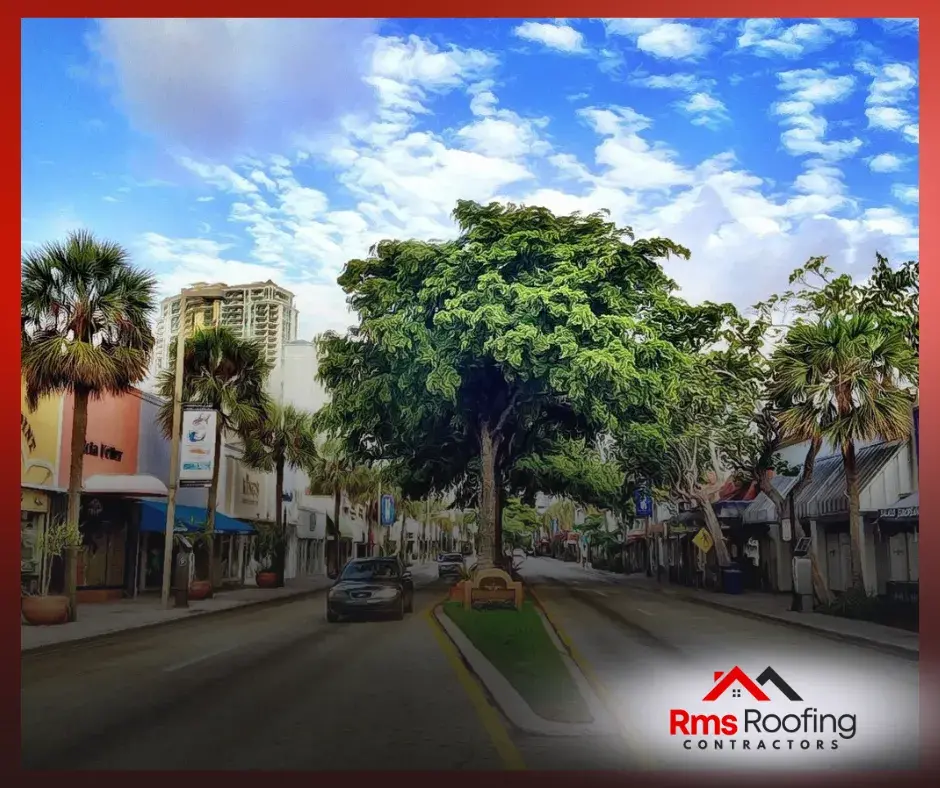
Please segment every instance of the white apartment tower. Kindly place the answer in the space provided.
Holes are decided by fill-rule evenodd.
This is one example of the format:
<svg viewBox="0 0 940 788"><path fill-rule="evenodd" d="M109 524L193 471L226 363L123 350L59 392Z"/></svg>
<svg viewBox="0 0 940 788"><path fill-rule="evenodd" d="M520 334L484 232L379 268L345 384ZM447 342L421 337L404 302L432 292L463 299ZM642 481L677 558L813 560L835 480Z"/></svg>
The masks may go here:
<svg viewBox="0 0 940 788"><path fill-rule="evenodd" d="M276 368L280 367L284 357L284 345L297 339L298 311L294 306L294 294L269 280L262 282L229 286L223 283L193 283L192 288L210 287L224 289L222 300L200 305L188 304L185 329L188 335L195 327L217 323L232 329L238 336L261 342L268 361ZM153 376L170 366L170 349L178 334L180 318L180 296L176 295L162 300L156 326L152 370Z"/></svg>

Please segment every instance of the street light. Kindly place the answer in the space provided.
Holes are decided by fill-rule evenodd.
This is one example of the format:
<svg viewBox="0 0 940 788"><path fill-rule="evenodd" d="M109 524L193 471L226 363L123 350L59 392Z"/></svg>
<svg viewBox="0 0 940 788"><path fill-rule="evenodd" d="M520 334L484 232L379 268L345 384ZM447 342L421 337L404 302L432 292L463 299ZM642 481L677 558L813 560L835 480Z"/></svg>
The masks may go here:
<svg viewBox="0 0 940 788"><path fill-rule="evenodd" d="M185 323L187 301L192 300L200 303L221 300L224 296L224 289L220 287L201 287L190 289L185 289L181 292L178 331L176 342L176 355L171 446L171 459L165 532L165 548L163 565L162 600L164 608L170 608L170 588L171 584L173 537L175 522L176 499L179 486L179 458L184 371Z"/></svg>

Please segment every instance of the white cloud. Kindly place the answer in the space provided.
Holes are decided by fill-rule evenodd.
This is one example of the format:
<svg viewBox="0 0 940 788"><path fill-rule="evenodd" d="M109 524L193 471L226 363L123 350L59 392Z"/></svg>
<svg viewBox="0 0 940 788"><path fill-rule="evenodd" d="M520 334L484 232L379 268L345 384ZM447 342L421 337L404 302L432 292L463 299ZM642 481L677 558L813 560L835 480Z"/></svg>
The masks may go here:
<svg viewBox="0 0 940 788"><path fill-rule="evenodd" d="M910 116L906 111L896 107L878 106L867 108L865 113L869 121L869 127L891 130L897 130L909 124Z"/></svg>
<svg viewBox="0 0 940 788"><path fill-rule="evenodd" d="M558 51L570 53L579 53L584 52L583 35L568 24L532 22L527 21L515 28L513 32L517 36L523 39L540 43L547 47Z"/></svg>
<svg viewBox="0 0 940 788"><path fill-rule="evenodd" d="M916 119L917 108L912 95L918 84L917 75L909 66L899 63L891 63L878 67L863 62L856 65L858 70L872 77L869 93L866 102L867 106L866 113L870 127L892 131L899 131L905 139L916 144L919 140L919 131Z"/></svg>
<svg viewBox="0 0 940 788"><path fill-rule="evenodd" d="M633 38L638 49L659 58L680 60L698 58L708 51L708 32L703 28L669 20L657 19L604 19L604 24L608 35L619 35Z"/></svg>
<svg viewBox="0 0 940 788"><path fill-rule="evenodd" d="M862 146L862 141L857 138L838 140L827 140L828 122L817 110L817 105L826 105L841 102L851 94L855 80L850 76L833 76L822 69L802 69L778 73L779 87L786 95L786 99L773 105L772 112L779 117L786 129L780 136L785 149L793 155L814 155L830 160L837 160L854 156Z"/></svg>
<svg viewBox="0 0 940 788"><path fill-rule="evenodd" d="M892 153L884 153L872 157L868 162L869 167L873 172L884 173L897 171L903 168L905 164L905 160Z"/></svg>
<svg viewBox="0 0 940 788"><path fill-rule="evenodd" d="M365 43L378 24L371 19L107 19L100 21L92 45L99 66L117 90L121 102L137 127L205 155L214 156L240 149L288 144L293 134L330 125L339 115L371 106L371 97L361 78L367 65Z"/></svg>
<svg viewBox="0 0 940 788"><path fill-rule="evenodd" d="M897 184L892 187L892 194L900 201L909 204L919 204L919 188L916 186Z"/></svg>
<svg viewBox="0 0 940 788"><path fill-rule="evenodd" d="M716 126L728 120L727 110L723 102L704 92L692 94L687 100L679 103L680 109L691 116L693 125Z"/></svg>
<svg viewBox="0 0 940 788"><path fill-rule="evenodd" d="M915 18L883 18L874 20L888 32L899 35L912 35L916 36L919 32L919 19Z"/></svg>
<svg viewBox="0 0 940 788"><path fill-rule="evenodd" d="M820 50L834 42L837 38L852 35L855 30L855 24L849 20L831 19L822 19L811 22L801 22L789 25L776 18L746 19L742 24L737 43L738 48L751 51L762 57L781 57L795 59L807 53Z"/></svg>
<svg viewBox="0 0 940 788"><path fill-rule="evenodd" d="M250 280L272 278L296 293L304 339L326 328L342 329L352 322L335 279L343 264L383 238L449 238L457 233L450 216L457 199L500 199L543 205L559 212L609 210L617 223L632 226L639 237L666 236L692 249L693 262L671 261L665 265L690 300L730 300L743 307L784 287L790 270L808 257L825 253L837 270L868 271L878 250L890 255L917 248L916 213L905 214L912 187L895 187L894 210L865 199L864 211L848 189L836 161L859 150L860 140L829 140L823 110L848 96L852 80L822 70L786 72L774 112L784 126L782 138L789 152L807 156L796 179L770 182L744 167L730 151L700 162L663 143L653 120L628 107L595 105L577 113L595 136L567 137L565 119L529 117L499 103L498 60L488 52L437 45L412 36L368 40L362 77L371 92L369 104L341 114L329 135L306 136L300 153L290 144L275 149L291 155L244 158L188 154L179 161L227 211L231 238L175 239L152 233L140 240L139 259L158 270L166 293L199 279ZM702 117L720 112L720 102L707 78L690 73L639 77L647 88L676 90L683 110ZM604 20L609 33L638 39L682 22L655 20ZM447 93L449 104L464 100L472 116L453 124L450 114L436 116L438 96Z"/></svg>

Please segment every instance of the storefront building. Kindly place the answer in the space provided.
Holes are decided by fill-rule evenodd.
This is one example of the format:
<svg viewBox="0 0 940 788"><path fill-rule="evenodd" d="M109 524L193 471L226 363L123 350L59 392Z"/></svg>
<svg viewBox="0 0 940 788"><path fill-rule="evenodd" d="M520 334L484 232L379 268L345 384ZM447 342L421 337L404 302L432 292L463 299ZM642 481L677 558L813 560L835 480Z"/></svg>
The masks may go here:
<svg viewBox="0 0 940 788"><path fill-rule="evenodd" d="M38 550L42 534L52 518L64 516L66 501L65 491L59 484L59 448L61 437L63 397L42 398L34 412L29 409L25 395L25 384L21 383L21 586L32 593L40 588L43 566Z"/></svg>

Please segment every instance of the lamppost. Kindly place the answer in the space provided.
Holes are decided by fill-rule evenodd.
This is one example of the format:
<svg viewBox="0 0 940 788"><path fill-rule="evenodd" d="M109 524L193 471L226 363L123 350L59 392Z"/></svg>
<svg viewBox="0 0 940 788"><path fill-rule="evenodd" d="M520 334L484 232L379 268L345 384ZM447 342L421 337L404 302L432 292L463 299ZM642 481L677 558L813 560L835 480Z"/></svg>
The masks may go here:
<svg viewBox="0 0 940 788"><path fill-rule="evenodd" d="M185 320L188 301L203 303L221 300L224 295L224 289L220 287L199 287L181 291L178 332L176 342L176 359L175 370L169 483L165 532L165 543L162 586L162 603L164 608L169 608L172 566L173 534L174 534L176 501L179 484L179 458L184 372L184 357L186 330Z"/></svg>

